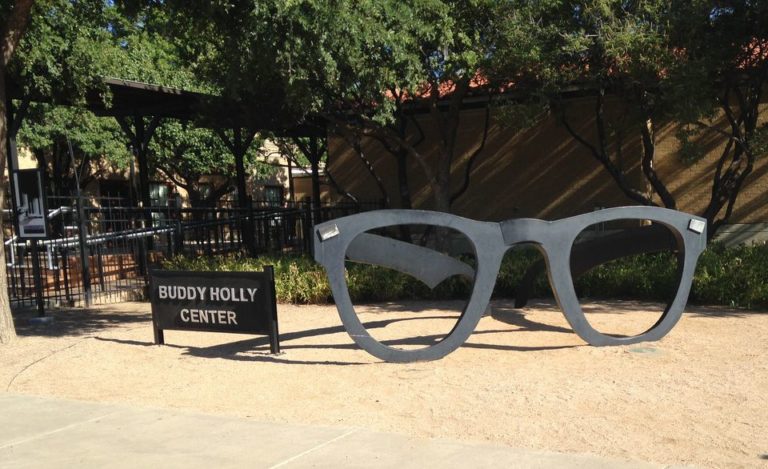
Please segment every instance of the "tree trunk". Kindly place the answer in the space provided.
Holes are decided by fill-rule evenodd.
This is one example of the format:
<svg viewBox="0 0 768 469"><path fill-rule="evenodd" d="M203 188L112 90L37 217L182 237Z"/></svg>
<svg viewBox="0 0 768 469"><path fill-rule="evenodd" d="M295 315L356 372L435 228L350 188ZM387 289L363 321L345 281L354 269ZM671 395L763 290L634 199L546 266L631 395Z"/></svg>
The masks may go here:
<svg viewBox="0 0 768 469"><path fill-rule="evenodd" d="M642 171L646 180L650 186L651 191L647 197L652 198L653 193L657 194L666 208L676 210L677 208L675 199L661 180L656 172L654 167L655 151L655 141L653 123L649 115L641 125L641 131L643 151L641 162ZM617 143L621 146L621 141Z"/></svg>
<svg viewBox="0 0 768 469"><path fill-rule="evenodd" d="M2 29L0 48L1 55L0 60L0 176L4 173L7 166L8 148L7 93L6 89L5 76L8 64L22 36L26 30L34 0L16 0L13 7ZM10 303L8 295L7 272L1 272L0 277L0 344L9 343L15 339L16 335L10 308ZM0 250L0 268L6 269L4 245ZM4 188L0 187L0 208L4 207ZM3 241L2 229L0 231L0 241Z"/></svg>
<svg viewBox="0 0 768 469"><path fill-rule="evenodd" d="M408 179L408 154L404 149L398 148L395 155L397 162L397 176L400 198L400 206L404 209L412 209L411 197ZM398 129L400 137L403 141L407 141L407 121L404 115L401 112L398 118ZM415 148L416 144L413 145Z"/></svg>
<svg viewBox="0 0 768 469"><path fill-rule="evenodd" d="M0 344L4 344L13 341L16 337L10 306L9 296L4 244L0 250L0 268L4 269L0 277ZM0 175L4 174L7 166L8 149L7 145L8 139L8 124L7 117L8 113L6 96L5 77L5 67L0 66L0 143ZM5 207L5 199L4 201L5 190L0 190L0 207ZM2 230L0 230L0 241L4 241L4 236L2 236Z"/></svg>
<svg viewBox="0 0 768 469"><path fill-rule="evenodd" d="M450 197L451 194L449 184L444 182L439 182L438 184L433 186L434 195L433 193L435 205L435 210L441 212L450 213L451 206Z"/></svg>

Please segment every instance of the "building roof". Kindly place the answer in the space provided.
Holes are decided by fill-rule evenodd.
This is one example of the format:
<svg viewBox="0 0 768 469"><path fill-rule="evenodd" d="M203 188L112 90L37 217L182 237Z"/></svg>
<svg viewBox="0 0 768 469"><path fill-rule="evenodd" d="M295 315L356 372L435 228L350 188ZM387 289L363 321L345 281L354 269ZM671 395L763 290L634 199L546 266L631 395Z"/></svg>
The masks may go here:
<svg viewBox="0 0 768 469"><path fill-rule="evenodd" d="M218 96L134 81L105 77L103 81L108 90L107 97L103 89L94 89L86 93L85 107L98 116L125 117L139 116L169 118L194 121L198 125L211 128L231 128L235 127L248 128L260 131L269 131L282 136L324 136L325 128L320 122L306 120L298 122L282 115L277 110L248 106L227 100ZM12 97L21 98L20 87L11 85L10 89ZM51 97L37 96L32 99L39 102L51 102Z"/></svg>

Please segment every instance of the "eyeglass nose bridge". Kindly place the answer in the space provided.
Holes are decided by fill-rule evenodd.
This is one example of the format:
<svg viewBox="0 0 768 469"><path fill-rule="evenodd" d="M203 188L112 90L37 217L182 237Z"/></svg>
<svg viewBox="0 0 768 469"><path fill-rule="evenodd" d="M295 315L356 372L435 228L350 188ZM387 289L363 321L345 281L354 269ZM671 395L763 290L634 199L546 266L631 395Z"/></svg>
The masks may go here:
<svg viewBox="0 0 768 469"><path fill-rule="evenodd" d="M504 243L509 246L521 243L526 243L545 244L551 222L532 218L520 218L518 219L512 219L500 222L500 227Z"/></svg>

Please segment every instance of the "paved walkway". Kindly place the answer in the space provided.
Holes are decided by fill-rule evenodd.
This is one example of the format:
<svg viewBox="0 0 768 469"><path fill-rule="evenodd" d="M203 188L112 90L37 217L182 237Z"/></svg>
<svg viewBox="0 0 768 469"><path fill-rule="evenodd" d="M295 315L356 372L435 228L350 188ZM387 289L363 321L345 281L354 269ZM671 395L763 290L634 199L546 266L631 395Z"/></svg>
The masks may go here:
<svg viewBox="0 0 768 469"><path fill-rule="evenodd" d="M439 468L444 469L474 467L575 468L658 468L665 466L637 462L625 462L592 456L537 452L492 445L440 440L420 440L394 434L377 433L361 429L265 423L244 419L169 410L46 398L14 394L0 394L0 468L113 467L182 467L186 468L237 467L261 468L356 467Z"/></svg>

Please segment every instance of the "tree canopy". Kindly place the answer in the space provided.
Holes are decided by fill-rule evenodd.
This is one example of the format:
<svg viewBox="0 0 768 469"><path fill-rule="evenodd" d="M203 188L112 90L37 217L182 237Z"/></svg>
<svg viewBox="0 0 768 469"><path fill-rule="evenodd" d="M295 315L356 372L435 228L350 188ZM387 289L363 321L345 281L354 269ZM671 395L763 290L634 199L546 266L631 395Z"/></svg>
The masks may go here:
<svg viewBox="0 0 768 469"><path fill-rule="evenodd" d="M320 119L351 145L377 182L387 200L385 185L364 152L363 139L375 140L396 159L401 204L409 206L408 162L417 163L432 191L435 209L450 211L452 202L466 191L474 163L484 149L492 104L501 96L517 125L529 125L543 110L556 116L575 142L593 155L628 198L638 203L676 208L678 202L655 170L657 128L673 123L682 145L678 156L690 162L702 157L697 143L712 134L727 142L715 164L710 199L704 212L711 236L728 219L756 161L768 151L768 127L760 115L768 73L768 1L752 0L670 2L659 0L530 1L522 0L42 0L27 0L0 2L3 40L2 80L7 75L22 97L51 97L48 104L30 105L20 139L42 160L55 161L67 139L73 143L78 166L105 156L115 165L124 165L131 159L116 122L55 105L81 103L87 90L105 88L100 78L110 76L221 95L269 126L289 127L309 119ZM225 158L222 143L255 166L254 152L240 148L253 137L254 128L215 133L178 122L162 122L150 150L153 165L169 178L193 188L205 172L230 176L231 168L244 162ZM456 143L463 101L469 96L486 97L485 131L468 155L457 155ZM641 171L650 191L631 185L622 163L625 141L641 141ZM437 137L438 156L428 159L419 145L424 132L406 111L417 107L424 110ZM572 95L576 94L592 103L594 125L586 130L573 125ZM5 98L0 98L0 137L5 137Z"/></svg>
<svg viewBox="0 0 768 469"><path fill-rule="evenodd" d="M766 2L740 1L711 3L706 1L690 2L593 0L589 2L542 2L533 6L520 2L529 18L522 29L513 29L508 38L535 38L535 65L527 76L531 93L540 95L577 143L587 149L606 170L626 196L637 203L677 208L677 200L655 171L656 147L655 129L670 123L677 125L681 148L678 156L690 163L703 155L697 144L705 134L714 133L728 143L717 161L712 183L711 198L702 215L709 221L709 237L729 219L741 188L752 170L755 158L765 153L765 125L759 125L760 104L768 76L768 13ZM622 164L624 144L634 138L642 142L641 171L651 190L647 192L631 184ZM578 131L573 120L583 118L568 111L573 100L565 99L575 90L593 102L594 127ZM494 59L495 73L508 74L518 63L499 48ZM511 8L506 14L516 18L521 13ZM726 120L725 131L719 123L721 118Z"/></svg>
<svg viewBox="0 0 768 469"><path fill-rule="evenodd" d="M30 100L44 97L47 103L33 103L26 114L19 139L20 144L30 149L48 171L51 181L65 182L70 168L67 139L73 144L77 167L93 167L94 161L105 160L109 166L126 169L132 157L126 137L114 119L100 118L75 107L64 107L56 104L81 105L87 92L98 90L106 91L102 78L113 77L200 92L211 92L215 88L195 68L195 61L190 59L189 45L169 33L169 15L164 8L131 10L119 2L74 2L67 0L46 0L36 4L29 30L20 44L19 52L12 62L10 72L22 95ZM225 147L211 131L173 122L161 122L157 132L163 142L151 146L153 168L160 171L160 176L185 179L210 173L219 174L232 158ZM250 166L257 165L256 159L252 157L247 160ZM169 159L167 150L173 148L173 159ZM193 187L199 182L188 180L189 187ZM181 174L174 173L174 169L183 169Z"/></svg>

